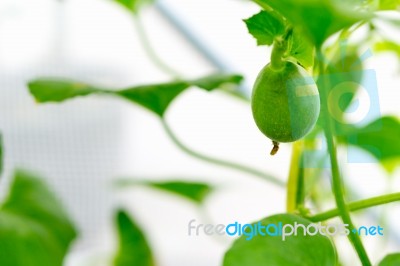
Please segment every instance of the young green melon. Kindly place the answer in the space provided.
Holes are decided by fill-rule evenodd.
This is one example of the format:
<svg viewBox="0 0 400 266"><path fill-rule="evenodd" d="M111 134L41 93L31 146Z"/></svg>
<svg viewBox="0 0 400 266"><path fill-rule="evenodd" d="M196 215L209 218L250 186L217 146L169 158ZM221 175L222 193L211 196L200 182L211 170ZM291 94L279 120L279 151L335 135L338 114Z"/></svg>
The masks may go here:
<svg viewBox="0 0 400 266"><path fill-rule="evenodd" d="M252 97L252 110L254 119L261 132L273 141L274 145L278 145L279 142L293 142L305 136L314 126L319 115L320 107L320 101L317 87L312 77L299 65L287 61L283 63L282 68L277 70L272 68L270 64L264 67L259 74L254 85Z"/></svg>

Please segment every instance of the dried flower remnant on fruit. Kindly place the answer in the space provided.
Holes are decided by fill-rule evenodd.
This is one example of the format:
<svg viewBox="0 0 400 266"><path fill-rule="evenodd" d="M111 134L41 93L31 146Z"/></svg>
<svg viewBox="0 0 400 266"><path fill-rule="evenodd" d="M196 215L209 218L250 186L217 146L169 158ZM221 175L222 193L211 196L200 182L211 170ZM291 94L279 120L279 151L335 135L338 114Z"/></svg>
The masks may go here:
<svg viewBox="0 0 400 266"><path fill-rule="evenodd" d="M270 153L271 156L275 155L279 150L279 142L273 141L272 144L273 142L273 147Z"/></svg>

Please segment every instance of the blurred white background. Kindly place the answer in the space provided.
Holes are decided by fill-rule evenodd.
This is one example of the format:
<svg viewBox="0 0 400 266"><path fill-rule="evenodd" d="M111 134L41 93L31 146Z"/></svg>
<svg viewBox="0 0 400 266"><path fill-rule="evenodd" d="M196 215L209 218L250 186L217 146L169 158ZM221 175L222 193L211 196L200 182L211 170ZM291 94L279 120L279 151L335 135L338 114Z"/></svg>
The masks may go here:
<svg viewBox="0 0 400 266"><path fill-rule="evenodd" d="M137 35L131 15L118 5L106 0L66 0L62 2L54 0L0 0L0 129L4 134L6 169L0 184L0 192L4 195L13 169L22 168L34 171L47 178L78 226L80 233L66 262L67 266L100 265L103 259L112 257L115 243L113 216L116 207L126 208L144 228L153 247L160 266L201 265L219 265L230 241L220 241L207 237L187 237L187 223L192 219L202 222L202 211L191 204L165 194L141 188L120 190L113 189L112 182L119 177L135 177L158 179L176 177L205 181L217 185L220 189L209 198L205 211L213 223L250 222L285 210L285 195L283 189L249 176L202 163L180 152L165 135L157 117L141 108L119 99L103 97L86 97L59 104L37 105L29 94L25 85L28 80L41 76L54 76L77 79L115 88L170 80L147 57ZM269 157L270 143L256 128L252 119L249 106L240 101L217 92L212 93L191 89L179 97L168 113L167 118L173 128L186 144L197 150L253 166L285 180L290 158L290 145L283 145L277 156ZM226 64L246 77L246 85L252 84L259 70L268 62L269 48L258 47L241 20L259 11L257 6L249 2L236 0L163 0L164 5L175 11L194 34L205 42ZM152 44L163 59L187 77L198 77L216 70L163 18L155 7L148 7L141 16ZM389 182L385 172L377 163L365 164L346 164L343 170L348 178L346 182L363 197L383 194L388 190L400 191L400 171L395 172ZM367 66L377 70L381 113L399 115L398 101L399 97L399 66L395 57L385 54L368 59ZM382 242L365 238L368 250L375 261L382 257ZM388 230L396 231L400 208L393 203L389 208L392 225ZM354 253L345 238L339 251L349 255L349 263L354 259ZM377 222L357 216L356 223L373 224ZM400 245L393 242L384 251L393 251Z"/></svg>

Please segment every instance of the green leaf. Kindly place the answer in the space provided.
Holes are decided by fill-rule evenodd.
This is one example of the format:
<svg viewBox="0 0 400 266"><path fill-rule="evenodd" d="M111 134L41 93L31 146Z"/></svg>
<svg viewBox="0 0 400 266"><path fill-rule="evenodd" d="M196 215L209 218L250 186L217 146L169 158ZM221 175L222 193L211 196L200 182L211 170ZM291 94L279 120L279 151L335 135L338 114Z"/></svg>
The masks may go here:
<svg viewBox="0 0 400 266"><path fill-rule="evenodd" d="M359 128L348 126L342 126L341 133L341 140L347 142L348 144L356 146L363 149L368 152L381 162L383 162L395 159L400 159L400 142L398 141L400 134L400 124L397 118L388 116L380 118L363 127Z"/></svg>
<svg viewBox="0 0 400 266"><path fill-rule="evenodd" d="M76 236L75 229L57 198L53 195L42 181L24 172L20 171L16 173L7 198L0 208L0 260L2 266L61 266L65 255L72 241Z"/></svg>
<svg viewBox="0 0 400 266"><path fill-rule="evenodd" d="M343 84L346 82L351 82L354 84L361 84L362 79L363 75L363 65L361 60L358 54L357 48L352 46L347 46L346 44L340 46L340 47L333 56L330 61L327 68L327 78L326 82L329 82L329 87L333 89L338 85ZM351 88L355 90L342 95L338 102L340 111L343 112L349 107L356 94L358 90L358 86L354 86Z"/></svg>
<svg viewBox="0 0 400 266"><path fill-rule="evenodd" d="M199 87L207 91L211 91L217 88L222 88L222 90L224 86L235 85L240 84L244 78L240 75L232 75L220 74L216 73L218 74L213 74L197 79L188 82L190 85Z"/></svg>
<svg viewBox="0 0 400 266"><path fill-rule="evenodd" d="M400 265L400 253L393 253L388 255L380 262L378 266L396 266Z"/></svg>
<svg viewBox="0 0 400 266"><path fill-rule="evenodd" d="M193 201L196 203L201 204L212 191L213 187L207 184L198 182L179 181L179 180L161 182L151 181L140 181L133 179L121 179L116 182L117 185L121 187L142 185L157 189L180 196Z"/></svg>
<svg viewBox="0 0 400 266"><path fill-rule="evenodd" d="M325 75L319 77L317 81L318 87L325 86L330 90L329 94L331 98L329 102L330 112L333 118L333 122L336 128L337 135L343 135L342 131L347 131L350 127L341 123L340 121L346 120L342 117L346 114L346 110L351 106L353 100L359 89L364 74L362 61L358 54L357 47L347 45L347 42L342 42L326 50L328 62ZM322 114L321 114L317 122L322 130L325 118Z"/></svg>
<svg viewBox="0 0 400 266"><path fill-rule="evenodd" d="M150 4L155 0L113 0L117 3L128 9L130 11L134 13L137 13L140 9L140 8L146 4Z"/></svg>
<svg viewBox="0 0 400 266"><path fill-rule="evenodd" d="M232 75L228 76L224 74L214 74L201 78L191 81L192 85L210 91L216 88L227 93L231 95L239 98L243 100L248 101L249 97L238 85L243 81L243 77L240 75Z"/></svg>
<svg viewBox="0 0 400 266"><path fill-rule="evenodd" d="M36 101L41 103L48 102L59 102L80 96L85 96L91 94L106 94L117 95L142 106L155 113L162 118L171 102L183 91L192 86L196 86L205 90L209 91L231 84L238 84L242 81L242 77L238 75L218 74L213 74L194 80L180 81L176 81L165 83L137 86L126 89L115 90L102 88L79 82L57 79L39 79L29 82L28 86L31 94L35 97Z"/></svg>
<svg viewBox="0 0 400 266"><path fill-rule="evenodd" d="M382 10L399 10L400 6L400 0L380 0L379 3L379 9Z"/></svg>
<svg viewBox="0 0 400 266"><path fill-rule="evenodd" d="M314 47L310 41L306 38L304 38L303 33L297 28L295 28L289 40L289 49L288 54L287 56L296 59L294 60L305 68L310 68L313 66L314 62L314 55L315 57Z"/></svg>
<svg viewBox="0 0 400 266"><path fill-rule="evenodd" d="M249 18L244 20L248 29L249 33L257 40L257 45L271 45L276 37L283 35L285 28L283 19L279 15L272 11L262 11L257 14Z"/></svg>
<svg viewBox="0 0 400 266"><path fill-rule="evenodd" d="M391 174L394 173L394 172L400 164L400 157L396 158L388 159L381 161L381 163L383 167L387 172Z"/></svg>
<svg viewBox="0 0 400 266"><path fill-rule="evenodd" d="M179 94L190 86L187 82L177 82L135 87L115 92L119 95L152 111L162 117L170 104Z"/></svg>
<svg viewBox="0 0 400 266"><path fill-rule="evenodd" d="M394 52L400 59L400 46L399 44L389 40L384 40L386 41L379 42L374 45L374 50L377 52Z"/></svg>
<svg viewBox="0 0 400 266"><path fill-rule="evenodd" d="M169 181L167 182L149 182L148 185L152 187L166 191L186 198L193 201L197 203L202 203L212 190L212 187L206 184L202 183L189 182L181 181Z"/></svg>
<svg viewBox="0 0 400 266"><path fill-rule="evenodd" d="M100 92L104 89L96 88L84 83L65 80L57 79L46 79L37 79L28 83L28 87L32 95L34 95L35 99L38 103L51 102L61 102L68 99L80 96L85 96L93 93Z"/></svg>
<svg viewBox="0 0 400 266"><path fill-rule="evenodd" d="M258 45L271 45L275 39L284 35L285 31L285 23L282 18L277 12L268 9L268 11L264 10L244 21L246 24L250 34L256 39ZM293 59L306 68L308 68L312 66L314 62L314 46L304 36L303 32L296 27L293 34L291 34L290 41L289 50L286 56Z"/></svg>
<svg viewBox="0 0 400 266"><path fill-rule="evenodd" d="M342 29L348 27L361 20L370 18L370 14L358 11L360 7L352 1L334 0L253 0L261 6L265 8L266 6L270 7L285 17L293 26L298 27L303 31L313 44L320 48L323 43L328 37Z"/></svg>
<svg viewBox="0 0 400 266"><path fill-rule="evenodd" d="M333 266L337 265L337 258L335 249L330 239L325 236L319 234L312 236L304 236L302 229L298 229L300 233L296 236L287 236L284 242L281 236L272 236L268 235L264 236L257 234L251 240L246 240L247 236L243 235L233 243L232 247L226 252L222 266L252 266L259 265L282 266L305 266L314 265ZM288 224L294 225L295 222L307 226L311 224L311 222L299 216L291 214L279 214L264 219L259 222L263 227L272 224L279 226L279 222L283 225ZM277 232L272 227L269 232ZM259 223L257 222L252 225Z"/></svg>
<svg viewBox="0 0 400 266"><path fill-rule="evenodd" d="M351 45L349 45L347 41L343 41L331 49L334 51L327 51L333 55L329 58L328 69L328 74L335 73L341 73L355 71L361 71L363 68L362 62L358 53L358 47ZM360 78L355 80L353 80L359 82Z"/></svg>
<svg viewBox="0 0 400 266"><path fill-rule="evenodd" d="M151 249L141 229L124 211L120 210L117 214L116 219L116 223L118 231L119 241L119 248L116 256L114 262L114 266L131 266L135 265L146 266L153 266L155 265Z"/></svg>
<svg viewBox="0 0 400 266"><path fill-rule="evenodd" d="M3 155L4 157L3 152L4 154L3 149L3 144L2 135L0 132L0 176L1 176L3 169L4 160Z"/></svg>
<svg viewBox="0 0 400 266"><path fill-rule="evenodd" d="M228 84L237 84L242 81L242 77L238 75L213 74L199 79L186 81L179 81L168 83L159 84L135 87L128 89L119 91L116 93L131 101L141 105L162 117L172 101L183 91L191 86L196 86L205 90L210 91L220 87L220 86Z"/></svg>

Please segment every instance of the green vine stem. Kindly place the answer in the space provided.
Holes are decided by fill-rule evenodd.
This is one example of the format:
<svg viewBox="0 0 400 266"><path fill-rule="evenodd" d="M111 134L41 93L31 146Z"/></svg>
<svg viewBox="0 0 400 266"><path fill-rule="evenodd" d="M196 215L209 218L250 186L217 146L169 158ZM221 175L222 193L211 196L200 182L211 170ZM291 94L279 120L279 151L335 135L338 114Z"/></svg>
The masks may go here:
<svg viewBox="0 0 400 266"><path fill-rule="evenodd" d="M160 70L169 75L177 79L178 79L182 76L180 74L164 62L157 54L151 44L141 20L140 15L141 14L137 14L134 16L135 20L135 24L138 35L144 49L146 53L151 60Z"/></svg>
<svg viewBox="0 0 400 266"><path fill-rule="evenodd" d="M284 67L285 63L283 60L283 55L285 54L287 46L286 43L286 41L282 40L275 40L274 43L271 54L271 68L276 71L278 71L282 69Z"/></svg>
<svg viewBox="0 0 400 266"><path fill-rule="evenodd" d="M284 67L286 62L284 59L285 53L287 52L289 44L289 39L293 32L293 28L291 27L287 27L284 35L279 37L274 40L274 43L271 54L271 68L277 71L278 71Z"/></svg>
<svg viewBox="0 0 400 266"><path fill-rule="evenodd" d="M303 142L304 141L300 140L293 143L292 148L292 154L289 172L287 186L287 203L286 207L288 212L295 212L298 208L298 195L301 189L299 186L299 180L301 168L300 167L300 161L301 155L303 148Z"/></svg>
<svg viewBox="0 0 400 266"><path fill-rule="evenodd" d="M381 205L398 201L400 201L400 193L391 193L393 194L389 194L362 200L349 203L347 206L350 211L355 211L380 205ZM322 213L314 215L315 216L306 217L310 220L314 222L318 222L327 220L335 217L339 215L339 210L337 209L333 209Z"/></svg>
<svg viewBox="0 0 400 266"><path fill-rule="evenodd" d="M332 188L339 214L344 224L348 224L350 232L355 228L351 218L349 209L345 201L342 179L337 158L337 149L335 143L333 129L333 122L328 110L328 97L329 89L326 84L326 77L324 77L325 70L322 51L320 47L318 48L317 53L319 59L319 79L323 81L320 84L321 108L321 114L325 120L324 121L324 133L326 140L331 164L332 182ZM363 265L364 266L370 266L371 264L369 258L360 238L358 234L349 234L348 237L356 251Z"/></svg>
<svg viewBox="0 0 400 266"><path fill-rule="evenodd" d="M280 187L284 187L286 183L274 177L264 173L263 172L244 165L215 158L205 155L193 150L180 141L170 127L167 122L163 118L162 124L167 134L177 147L179 147L182 151L191 156L200 160L213 164L228 168L234 169L244 173L250 174L250 175L261 178L270 182Z"/></svg>

